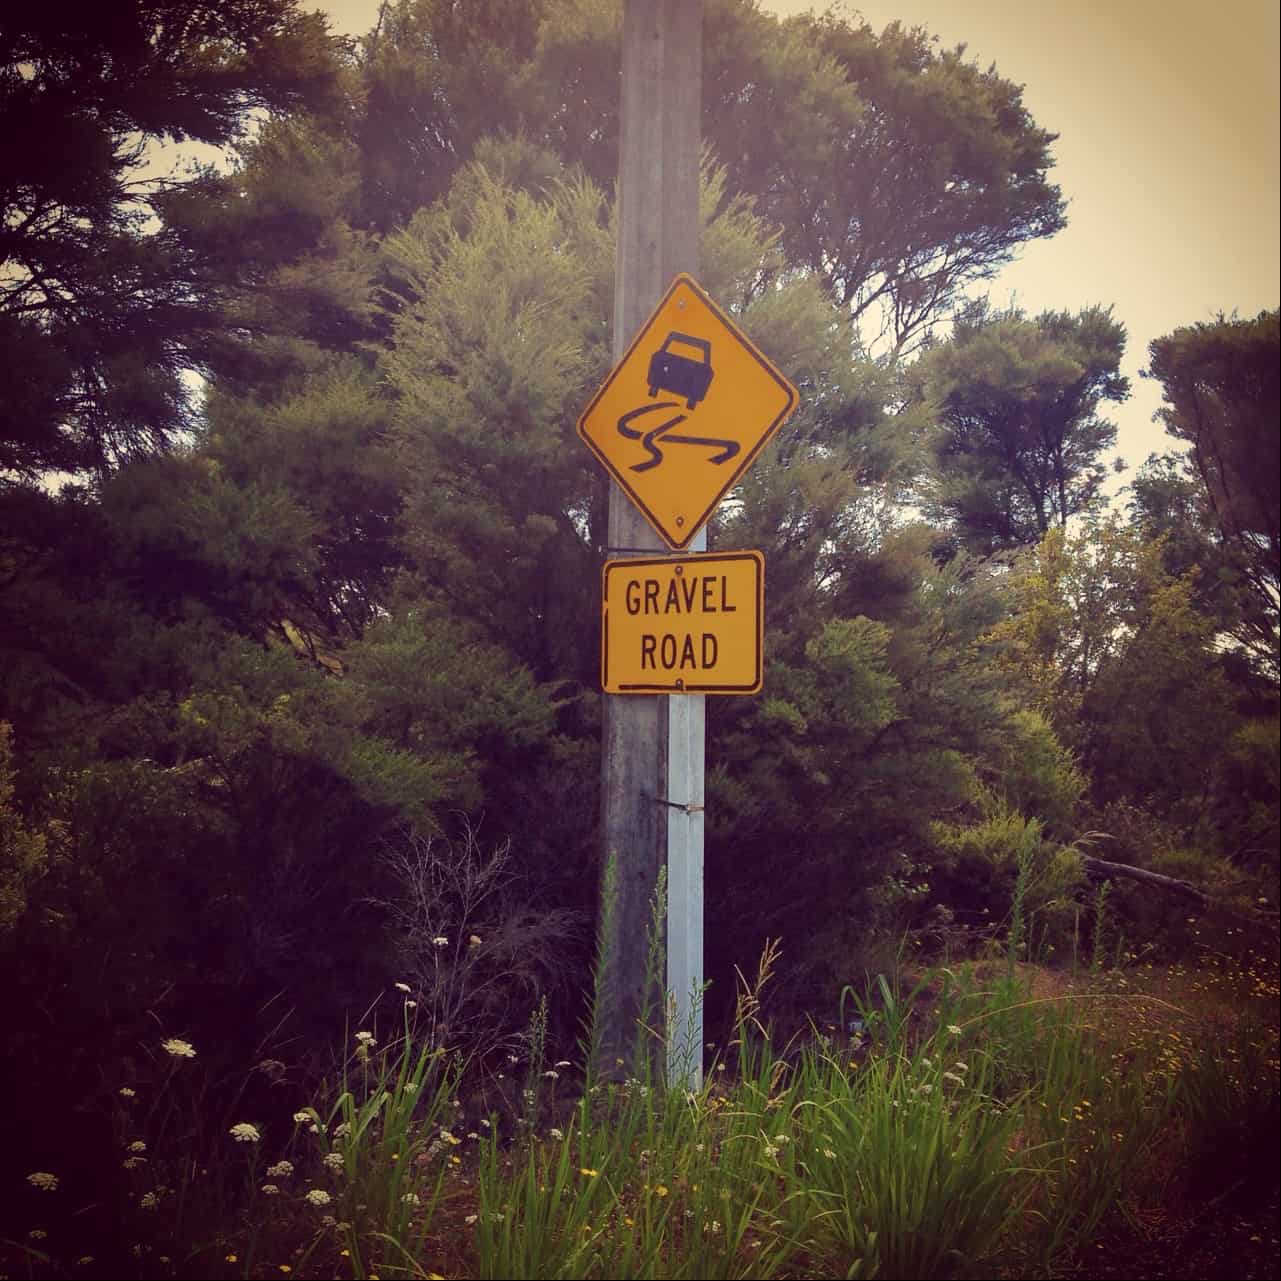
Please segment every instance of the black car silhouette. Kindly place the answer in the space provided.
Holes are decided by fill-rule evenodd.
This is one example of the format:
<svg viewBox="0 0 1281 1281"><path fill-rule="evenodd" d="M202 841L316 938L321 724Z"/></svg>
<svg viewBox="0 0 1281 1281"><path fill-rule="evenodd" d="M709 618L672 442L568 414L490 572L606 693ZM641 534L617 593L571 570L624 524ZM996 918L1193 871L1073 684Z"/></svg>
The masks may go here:
<svg viewBox="0 0 1281 1281"><path fill-rule="evenodd" d="M650 359L647 382L649 397L654 397L660 389L684 398L689 410L705 397L713 377L713 370L710 362L711 344L706 340L684 334L677 331L671 331ZM669 350L674 342L700 351L702 359L695 359Z"/></svg>

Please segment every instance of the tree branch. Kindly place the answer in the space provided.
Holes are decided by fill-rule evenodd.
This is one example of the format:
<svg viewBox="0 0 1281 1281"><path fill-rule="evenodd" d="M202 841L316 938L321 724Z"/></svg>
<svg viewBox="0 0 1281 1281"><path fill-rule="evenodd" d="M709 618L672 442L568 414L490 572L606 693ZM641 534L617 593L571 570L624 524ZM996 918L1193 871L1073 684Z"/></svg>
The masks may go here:
<svg viewBox="0 0 1281 1281"><path fill-rule="evenodd" d="M1210 898L1190 882L1128 865L1106 861L1084 854L1081 859L1082 865L1087 874L1103 877L1118 877L1155 885L1181 895L1191 898L1203 907L1211 906Z"/></svg>

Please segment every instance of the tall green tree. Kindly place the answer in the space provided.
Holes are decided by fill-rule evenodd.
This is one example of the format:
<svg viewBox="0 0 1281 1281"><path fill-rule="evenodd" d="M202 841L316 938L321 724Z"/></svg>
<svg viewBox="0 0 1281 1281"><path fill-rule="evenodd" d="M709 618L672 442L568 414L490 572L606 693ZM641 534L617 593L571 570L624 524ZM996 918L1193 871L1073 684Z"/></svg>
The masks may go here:
<svg viewBox="0 0 1281 1281"><path fill-rule="evenodd" d="M1186 453L1174 452L1150 456L1127 488L1129 518L1145 537L1159 545L1163 566L1172 577L1188 580L1196 610L1212 621L1220 637L1234 637L1234 643L1223 647L1222 660L1234 683L1244 692L1260 690L1259 661L1255 654L1255 630L1246 620L1258 621L1256 609L1243 583L1235 548L1223 540L1194 465Z"/></svg>
<svg viewBox="0 0 1281 1281"><path fill-rule="evenodd" d="M1024 241L1054 234L1065 224L1061 193L1048 179L1054 135L1037 127L1022 102L1020 87L967 59L963 48L940 49L926 31L893 24L880 34L837 10L782 21L748 0L709 0L705 7L702 129L705 142L727 170L729 192L748 194L768 221L781 229L787 265L813 272L854 319L881 325L890 345L903 350L948 310L966 287L993 274ZM503 132L539 142L608 191L617 175L621 3L617 0L491 0L464 10L423 0L400 0L385 7L365 46L362 74L365 108L359 129L365 226L389 230L444 193L458 165L471 158L478 138Z"/></svg>
<svg viewBox="0 0 1281 1281"><path fill-rule="evenodd" d="M1080 761L1098 814L1119 803L1137 807L1189 840L1207 818L1222 750L1242 721L1216 645L1214 621L1194 608L1194 572L1175 579L1162 566L1162 547L1112 515L1073 533L1055 529L1019 559L1011 584L1017 608L996 630L995 638L1006 647L1004 661Z"/></svg>
<svg viewBox="0 0 1281 1281"><path fill-rule="evenodd" d="M1187 477L1196 482L1196 496L1220 553L1218 569L1230 585L1235 605L1232 634L1274 683L1281 674L1278 658L1278 605L1281 589L1281 311L1272 310L1249 320L1225 319L1184 327L1151 342L1148 375L1160 382L1165 402L1159 414L1170 435L1189 446ZM1156 517L1163 504L1150 484L1140 493Z"/></svg>
<svg viewBox="0 0 1281 1281"><path fill-rule="evenodd" d="M711 62L703 130L741 189L756 195L758 211L781 229L788 258L822 275L834 298L868 326L878 322L893 351L903 351L947 311L969 286L996 273L1022 242L1052 235L1066 223L1059 189L1048 181L1054 135L1036 126L1022 101L1022 87L966 58L965 47L942 48L926 30L892 23L879 33L836 7L765 30L767 18L724 0L711 6L714 24L741 37L732 42L714 28L711 46L725 50L728 69Z"/></svg>
<svg viewBox="0 0 1281 1281"><path fill-rule="evenodd" d="M1046 312L1032 319L1016 308L1000 313L979 302L960 315L950 338L927 351L910 371L909 381L918 399L937 408L938 430L933 443L937 475L927 493L927 510L939 520L950 523L963 544L981 554L1033 544L1096 502L1106 471L1100 456L1116 442L1116 426L1101 415L1102 406L1126 399L1129 382L1119 371L1125 338L1124 327L1104 308L1094 306L1078 313Z"/></svg>
<svg viewBox="0 0 1281 1281"><path fill-rule="evenodd" d="M408 540L416 574L428 594L476 623L545 678L588 674L581 641L590 625L591 603L575 585L595 572L588 532L596 483L589 457L572 436L575 406L585 402L592 373L603 372L606 299L603 288L610 258L603 195L588 182L569 183L545 200L505 187L480 163L460 174L449 201L422 212L387 247L411 300L398 319L386 368L399 398L396 451L406 482Z"/></svg>
<svg viewBox="0 0 1281 1281"><path fill-rule="evenodd" d="M966 650L1000 611L990 590L962 591L962 569L938 570L929 559L929 530L898 531L891 506L912 475L911 438L886 410L896 387L881 367L862 356L849 315L809 277L761 292L756 281L781 262L779 242L745 202L726 197L724 171L709 169L703 185L702 275L706 284L801 387L803 404L785 437L761 457L710 531L715 546L761 546L768 557L769 698L714 710L709 767L717 799L709 869L731 857L736 874L710 902L720 973L748 957L766 931L796 938L796 982L813 980L828 950L802 926L817 893L886 924L894 914L875 905L889 878L906 878L927 852L929 819L966 797L973 774L966 758L1012 711L996 695L1000 675L993 663ZM601 477L572 434L577 409L606 368L612 252L609 208L598 188L583 178L554 184L541 199L503 184L495 170L528 171L505 143L459 173L446 201L419 215L387 245L408 301L394 323L395 351L385 364L398 399L396 449L406 483L408 579L426 600L468 619L531 671L577 694L559 722L594 754L599 619L591 591L604 538ZM797 892L786 900L758 892L783 874ZM517 844L539 840L537 829L516 834Z"/></svg>
<svg viewBox="0 0 1281 1281"><path fill-rule="evenodd" d="M220 280L162 221L166 202L183 194L216 197L221 181L209 171L164 178L150 168L155 141L226 144L241 134L254 112L281 112L334 103L338 70L336 48L319 14L301 12L294 0L139 0L91 8L54 0L8 13L0 30L0 110L6 123L6 143L0 165L0 264L0 476L9 481L54 469L102 473L122 460L161 449L191 421L183 371L202 368L201 343L220 323L216 303Z"/></svg>
<svg viewBox="0 0 1281 1281"><path fill-rule="evenodd" d="M306 986L311 1009L351 1000L380 977L377 847L407 824L445 829L454 810L485 815L485 833L510 837L528 899L587 905L599 729L597 579L606 483L572 433L576 413L609 365L619 5L593 0L449 6L413 0L388 6L356 58L329 80L341 112L268 114L227 175L155 195L160 222L134 228L134 244L173 250L194 273L186 294L204 328L172 347L173 369L204 368L209 386L184 447L158 458L126 434L95 452L28 452L13 467L81 466L104 473L93 485L55 497L17 486L0 552L6 595L0 714L15 724L14 831L23 839L21 943L38 958L26 1006L73 1006L72 975L127 936L141 940L123 978L98 972L81 995L105 1044L177 977L168 1010L219 1025L246 1000ZM934 533L896 510L923 463L924 410L898 408L893 371L867 358L859 325L884 304L892 343L907 345L1018 242L1062 221L1048 147L1008 84L899 31L880 37L837 19L780 24L743 0L708 3L708 167L702 194L702 280L802 389L803 407L714 521L714 543L762 547L769 558L769 696L714 709L716 825L708 859L720 974L750 959L761 932L787 931L801 983L831 979L829 960L874 922L888 929L929 877L932 821L958 812L1026 738L984 636L1002 611L1000 574L930 556ZM48 835L48 874L30 897L31 834ZM806 933L817 894L837 906L826 934ZM775 903L764 891L783 875L796 893ZM871 188L839 179L856 160Z"/></svg>

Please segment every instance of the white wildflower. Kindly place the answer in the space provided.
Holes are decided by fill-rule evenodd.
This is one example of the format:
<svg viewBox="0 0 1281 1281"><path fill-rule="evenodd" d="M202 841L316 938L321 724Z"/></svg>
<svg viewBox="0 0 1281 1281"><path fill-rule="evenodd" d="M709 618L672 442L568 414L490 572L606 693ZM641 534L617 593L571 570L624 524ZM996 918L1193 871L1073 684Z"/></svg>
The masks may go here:
<svg viewBox="0 0 1281 1281"><path fill-rule="evenodd" d="M94 1256L86 1255L77 1259L77 1266L83 1267L91 1265L94 1261ZM167 1262L167 1260L162 1257L162 1262Z"/></svg>
<svg viewBox="0 0 1281 1281"><path fill-rule="evenodd" d="M465 1216L464 1222L468 1225L473 1225L477 1222L479 1217L478 1214L473 1213L469 1215Z"/></svg>
<svg viewBox="0 0 1281 1281"><path fill-rule="evenodd" d="M836 1154L831 1148L823 1148L822 1153L825 1158L829 1160L836 1160Z"/></svg>
<svg viewBox="0 0 1281 1281"><path fill-rule="evenodd" d="M416 1207L421 1204L421 1200L418 1194L412 1191L405 1193L402 1197L402 1202L408 1205Z"/></svg>
<svg viewBox="0 0 1281 1281"><path fill-rule="evenodd" d="M162 1042L161 1048L172 1057L193 1058L197 1055L194 1047L187 1041L176 1038L171 1038Z"/></svg>
<svg viewBox="0 0 1281 1281"><path fill-rule="evenodd" d="M127 1086L123 1086L118 1091L119 1096L123 1098L128 1099L136 1097L135 1091L131 1088Z"/></svg>
<svg viewBox="0 0 1281 1281"><path fill-rule="evenodd" d="M27 1182L34 1188L45 1191L55 1191L59 1184L58 1176L51 1173L38 1171L27 1175Z"/></svg>
<svg viewBox="0 0 1281 1281"><path fill-rule="evenodd" d="M403 993L409 993L411 990L410 985L400 982L396 982L394 985L395 989Z"/></svg>
<svg viewBox="0 0 1281 1281"><path fill-rule="evenodd" d="M33 1228L27 1233L30 1240L41 1240L46 1239L48 1234L46 1230L38 1228Z"/></svg>
<svg viewBox="0 0 1281 1281"><path fill-rule="evenodd" d="M146 1152L146 1143L141 1140L135 1140L129 1144L129 1152L140 1154Z"/></svg>
<svg viewBox="0 0 1281 1281"><path fill-rule="evenodd" d="M918 1092L925 1095L932 1093L933 1087L932 1083L927 1082L916 1087Z"/></svg>
<svg viewBox="0 0 1281 1281"><path fill-rule="evenodd" d="M291 1176L294 1172L294 1165L288 1160L282 1160L266 1169L266 1175L270 1178L286 1178Z"/></svg>
<svg viewBox="0 0 1281 1281"><path fill-rule="evenodd" d="M406 1000L404 1003L404 1008L408 1010L417 1009L417 1002L413 1000Z"/></svg>
<svg viewBox="0 0 1281 1281"><path fill-rule="evenodd" d="M159 1202L156 1192L146 1192L141 1198L139 1204L141 1209L148 1210L157 1210Z"/></svg>
<svg viewBox="0 0 1281 1281"><path fill-rule="evenodd" d="M471 934L469 937L469 947L476 947L482 945L483 941L481 937L475 934Z"/></svg>
<svg viewBox="0 0 1281 1281"><path fill-rule="evenodd" d="M448 946L449 941L446 936L436 936L431 940L434 947L441 948Z"/></svg>
<svg viewBox="0 0 1281 1281"><path fill-rule="evenodd" d="M355 1034L354 1038L357 1043L371 1047L377 1044L376 1039L372 1033L367 1031L360 1031Z"/></svg>
<svg viewBox="0 0 1281 1281"><path fill-rule="evenodd" d="M294 1113L292 1119L297 1124L304 1124L312 1121L312 1114L306 1110L301 1110Z"/></svg>
<svg viewBox="0 0 1281 1281"><path fill-rule="evenodd" d="M955 1036L961 1035L962 1029L959 1025L951 1024L947 1027L948 1033Z"/></svg>
<svg viewBox="0 0 1281 1281"><path fill-rule="evenodd" d="M559 1073L553 1069L549 1069L543 1072L544 1079L556 1080L559 1079Z"/></svg>
<svg viewBox="0 0 1281 1281"><path fill-rule="evenodd" d="M335 1139L349 1137L352 1131L350 1123L346 1122L341 1122L335 1128L333 1132L333 1136Z"/></svg>
<svg viewBox="0 0 1281 1281"><path fill-rule="evenodd" d="M927 1069L932 1069L934 1065L932 1059L928 1058L923 1058L921 1061L923 1067Z"/></svg>
<svg viewBox="0 0 1281 1281"><path fill-rule="evenodd" d="M322 1189L312 1189L305 1194L305 1200L314 1207L322 1207L331 1204L331 1198L328 1192Z"/></svg>
<svg viewBox="0 0 1281 1281"><path fill-rule="evenodd" d="M229 1132L235 1141L240 1142L252 1143L260 1141L261 1136L258 1130L254 1125L247 1123L237 1123L231 1127Z"/></svg>
<svg viewBox="0 0 1281 1281"><path fill-rule="evenodd" d="M279 1195L280 1191L278 1185L271 1183L267 1183L262 1186L261 1190L264 1195L269 1196Z"/></svg>
<svg viewBox="0 0 1281 1281"><path fill-rule="evenodd" d="M958 1085L964 1085L965 1081L963 1077L951 1071L944 1071L941 1077L945 1080L950 1081Z"/></svg>
<svg viewBox="0 0 1281 1281"><path fill-rule="evenodd" d="M549 1128L549 1137L556 1141L561 1141L564 1137L563 1131L555 1127ZM474 1135L468 1137L475 1137Z"/></svg>
<svg viewBox="0 0 1281 1281"><path fill-rule="evenodd" d="M329 1152L323 1159L323 1164L330 1169L336 1171L342 1171L344 1167L345 1162L343 1154L339 1152Z"/></svg>

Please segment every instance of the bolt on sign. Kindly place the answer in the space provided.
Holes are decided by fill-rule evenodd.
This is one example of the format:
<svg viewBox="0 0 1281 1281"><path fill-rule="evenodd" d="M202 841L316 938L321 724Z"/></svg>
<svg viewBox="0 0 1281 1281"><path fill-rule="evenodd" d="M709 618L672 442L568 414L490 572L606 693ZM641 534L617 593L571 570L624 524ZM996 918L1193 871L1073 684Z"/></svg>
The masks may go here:
<svg viewBox="0 0 1281 1281"><path fill-rule="evenodd" d="M727 492L736 484L799 402L792 384L761 354L690 276L680 273L578 420L578 434L671 548L684 550Z"/></svg>
<svg viewBox="0 0 1281 1281"><path fill-rule="evenodd" d="M606 694L749 694L758 692L762 685L764 556L757 551L611 560L603 568L602 629L602 685Z"/></svg>

